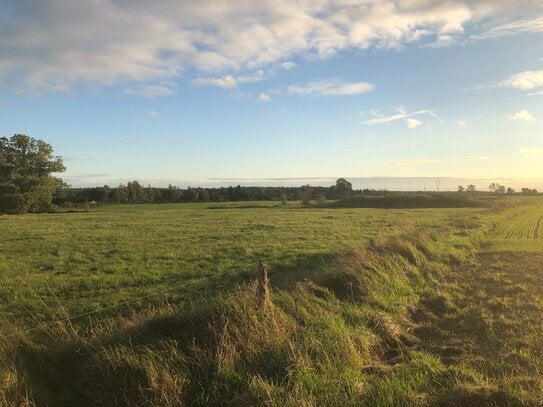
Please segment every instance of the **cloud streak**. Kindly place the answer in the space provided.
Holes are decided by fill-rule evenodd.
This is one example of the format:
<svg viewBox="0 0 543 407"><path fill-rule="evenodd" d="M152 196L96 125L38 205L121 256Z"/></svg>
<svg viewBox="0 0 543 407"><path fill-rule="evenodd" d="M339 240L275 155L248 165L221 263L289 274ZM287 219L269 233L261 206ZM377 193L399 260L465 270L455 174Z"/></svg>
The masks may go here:
<svg viewBox="0 0 543 407"><path fill-rule="evenodd" d="M421 110L410 113L407 112L405 108L402 106L397 109L399 113L389 116L385 116L375 111L371 112L374 118L365 121L364 123L368 125L376 125L398 121L405 121L408 128L413 129L422 125L422 121L414 118L416 116L427 115L435 118L439 121L439 116L431 110Z"/></svg>
<svg viewBox="0 0 543 407"><path fill-rule="evenodd" d="M535 33L543 31L543 17L536 17L538 18L523 19L506 23L495 26L483 33L473 36L474 39L482 39L495 38L523 33Z"/></svg>
<svg viewBox="0 0 543 407"><path fill-rule="evenodd" d="M141 96L147 98L157 98L170 96L174 94L174 92L169 86L163 85L145 85L132 89L127 89L123 92L128 95L134 95Z"/></svg>
<svg viewBox="0 0 543 407"><path fill-rule="evenodd" d="M200 78L193 80L193 84L200 86L213 86L228 89L234 88L238 87L236 78L231 75L227 75L219 78L210 78L212 77L204 78Z"/></svg>
<svg viewBox="0 0 543 407"><path fill-rule="evenodd" d="M287 87L287 93L308 96L351 96L371 92L375 89L374 85L364 82L356 82L348 83L337 80L323 80L317 81L310 82L304 85L294 85Z"/></svg>

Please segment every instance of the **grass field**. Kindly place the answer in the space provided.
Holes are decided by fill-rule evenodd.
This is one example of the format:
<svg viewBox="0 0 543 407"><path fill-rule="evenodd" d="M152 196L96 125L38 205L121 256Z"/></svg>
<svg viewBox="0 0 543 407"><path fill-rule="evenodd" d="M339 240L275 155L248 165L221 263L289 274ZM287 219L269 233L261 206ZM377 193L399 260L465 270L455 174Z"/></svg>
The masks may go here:
<svg viewBox="0 0 543 407"><path fill-rule="evenodd" d="M543 211L541 205L533 204L528 206L524 206L512 212L509 218L499 223L489 236L486 243L486 248L491 251L505 251L509 250L520 251L524 251L543 252Z"/></svg>
<svg viewBox="0 0 543 407"><path fill-rule="evenodd" d="M257 260L262 259L271 266L275 284L304 279L307 274L317 271L324 261L364 244L368 238L410 219L418 224L431 227L449 223L456 211L413 210L408 212L389 210L355 209L306 209L298 207L273 207L274 203L260 208L232 206L227 209L207 204L127 205L107 206L88 212L0 217L0 228L4 237L0 242L0 315L22 318L44 314L60 304L72 314L97 309L120 300L133 298L168 287L234 269L233 273L219 283L232 285L239 279L252 278ZM169 300L174 301L191 293L181 290L169 294ZM160 296L143 302L161 303L165 298Z"/></svg>
<svg viewBox="0 0 543 407"><path fill-rule="evenodd" d="M81 405L173 406L186 405L370 405L381 406L412 405L541 405L543 399L542 361L543 251L541 232L542 200L531 198L500 210L489 208L419 209L306 208L270 203L255 205L149 205L105 206L89 212L0 217L0 315L3 322L0 337L0 405L76 406ZM255 267L260 258L270 265L272 292L269 302L255 302ZM65 317L94 311L98 312L69 322ZM53 320L60 321L44 328L41 323ZM128 299L130 304L111 307Z"/></svg>

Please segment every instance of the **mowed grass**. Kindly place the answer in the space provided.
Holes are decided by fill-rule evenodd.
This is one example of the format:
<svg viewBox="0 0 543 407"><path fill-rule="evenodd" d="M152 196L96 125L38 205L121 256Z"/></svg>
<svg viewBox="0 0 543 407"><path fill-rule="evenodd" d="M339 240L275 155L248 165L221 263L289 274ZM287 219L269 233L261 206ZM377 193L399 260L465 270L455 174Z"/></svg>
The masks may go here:
<svg viewBox="0 0 543 407"><path fill-rule="evenodd" d="M497 223L495 228L488 236L483 246L488 251L494 251L498 252L509 251L516 251L543 252L543 206L533 199L527 202L532 202L530 205L522 206L512 210L507 218Z"/></svg>
<svg viewBox="0 0 543 407"><path fill-rule="evenodd" d="M195 293L209 295L233 287L236 282L254 278L256 263L260 258L271 266L272 281L278 286L301 280L309 274L318 271L326 260L360 246L377 233L400 225L408 218L420 226L436 227L449 223L451 217L458 215L458 210L309 209L291 205L284 207L274 202L253 207L249 204L241 205L184 204L104 206L85 212L0 217L0 316L15 318L22 325L48 319L62 306L62 312L74 314L100 309L120 301L132 299L176 285L197 282L188 288L176 290L132 304L130 308L183 300ZM198 279L227 272L231 273L200 283ZM464 209L464 213L477 213L475 209ZM108 313L127 311L122 308Z"/></svg>

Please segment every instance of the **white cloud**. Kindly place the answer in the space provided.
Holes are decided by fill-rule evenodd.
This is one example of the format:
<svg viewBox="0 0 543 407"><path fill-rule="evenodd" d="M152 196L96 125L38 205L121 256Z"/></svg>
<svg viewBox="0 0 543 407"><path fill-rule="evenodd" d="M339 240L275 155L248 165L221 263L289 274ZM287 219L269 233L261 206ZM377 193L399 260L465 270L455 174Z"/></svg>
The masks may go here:
<svg viewBox="0 0 543 407"><path fill-rule="evenodd" d="M540 30L540 19L525 20L525 15L538 9L538 1L526 1L522 7L511 7L516 2L413 0L317 0L309 1L270 0L254 1L202 0L197 2L185 0L134 1L102 0L75 2L71 0L9 0L0 17L0 85L18 90L65 91L82 84L120 85L132 88L132 84L154 84L186 77L188 71L221 85L234 87L228 75L239 78L258 69L292 69L292 58L320 59L332 57L340 51L374 48L400 48L408 44L448 46L466 37L465 29L469 24L470 32L485 32L489 35ZM489 29L484 28L497 21L502 25Z"/></svg>
<svg viewBox="0 0 543 407"><path fill-rule="evenodd" d="M467 126L467 122L463 120L458 120L457 123L457 127L462 128L466 128Z"/></svg>
<svg viewBox="0 0 543 407"><path fill-rule="evenodd" d="M193 80L192 82L197 85L202 86L214 86L224 88L226 89L235 88L240 84L254 82L262 81L267 77L263 70L259 70L240 76L227 75L220 77L214 77L198 78Z"/></svg>
<svg viewBox="0 0 543 407"><path fill-rule="evenodd" d="M165 85L145 85L132 89L126 89L123 93L130 95L135 95L142 96L148 98L152 98L165 97L170 96L174 94L173 90L169 87Z"/></svg>
<svg viewBox="0 0 543 407"><path fill-rule="evenodd" d="M536 88L543 87L543 70L538 71L526 71L515 74L500 83L500 87L510 87L519 89L524 90L531 90Z"/></svg>
<svg viewBox="0 0 543 407"><path fill-rule="evenodd" d="M267 78L267 76L263 70L257 70L257 71L250 73L249 74L236 77L237 84L242 83L258 82Z"/></svg>
<svg viewBox="0 0 543 407"><path fill-rule="evenodd" d="M149 110L148 113L149 116L153 117L157 117L158 115L158 113L154 110Z"/></svg>
<svg viewBox="0 0 543 407"><path fill-rule="evenodd" d="M231 75L227 75L219 78L210 78L212 77L204 78L200 78L193 80L193 83L200 86L214 86L224 88L226 89L235 88L238 86L237 80Z"/></svg>
<svg viewBox="0 0 543 407"><path fill-rule="evenodd" d="M371 84L363 82L348 83L336 80L324 80L320 81L316 81L310 82L305 85L294 85L287 87L287 92L291 94L299 94L309 96L309 95L332 96L348 96L357 95L373 91L375 87Z"/></svg>
<svg viewBox="0 0 543 407"><path fill-rule="evenodd" d="M259 100L263 102L267 102L271 101L271 97L265 93L260 93L259 98Z"/></svg>
<svg viewBox="0 0 543 407"><path fill-rule="evenodd" d="M385 116L375 111L370 111L374 118L365 121L364 123L370 125L374 125L387 123L396 121L401 120L406 122L408 128L412 129L417 127L423 124L421 121L413 118L415 116L425 115L434 117L439 121L439 116L431 110L422 110L416 111L412 113L408 113L404 107L400 106L398 109L399 113L389 116Z"/></svg>
<svg viewBox="0 0 543 407"><path fill-rule="evenodd" d="M529 112L527 110L523 109L513 114L509 114L505 115L511 120L514 120L527 122L531 122L535 121L535 119L533 115Z"/></svg>
<svg viewBox="0 0 543 407"><path fill-rule="evenodd" d="M412 129L422 125L422 122L416 119L411 118L407 118L406 120L407 126L408 128Z"/></svg>
<svg viewBox="0 0 543 407"><path fill-rule="evenodd" d="M286 70L290 70L295 68L297 65L296 63L289 61L287 61L280 64L280 67Z"/></svg>

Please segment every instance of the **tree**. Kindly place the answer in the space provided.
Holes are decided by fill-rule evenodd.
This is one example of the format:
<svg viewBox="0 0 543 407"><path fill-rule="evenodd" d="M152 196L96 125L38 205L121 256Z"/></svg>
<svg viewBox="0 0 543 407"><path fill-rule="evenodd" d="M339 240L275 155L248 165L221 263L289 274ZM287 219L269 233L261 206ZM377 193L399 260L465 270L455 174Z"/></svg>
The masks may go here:
<svg viewBox="0 0 543 407"><path fill-rule="evenodd" d="M181 200L182 196L182 191L176 186L169 184L165 194L165 200L169 202L178 202Z"/></svg>
<svg viewBox="0 0 543 407"><path fill-rule="evenodd" d="M471 192L475 192L476 190L476 189L475 185L471 184L466 187L466 191Z"/></svg>
<svg viewBox="0 0 543 407"><path fill-rule="evenodd" d="M124 204L128 202L128 190L126 186L122 184L120 184L115 190L113 195L116 202L122 203Z"/></svg>
<svg viewBox="0 0 543 407"><path fill-rule="evenodd" d="M22 134L16 134L9 138L5 137L0 138L0 212L9 213L20 213L46 211L51 208L53 192L58 188L63 185L62 181L51 174L65 171L62 158L54 155L52 146L41 140L35 139Z"/></svg>
<svg viewBox="0 0 543 407"><path fill-rule="evenodd" d="M350 182L343 178L339 178L336 182L336 191L338 194L340 198L347 198L351 195L352 191L352 185Z"/></svg>
<svg viewBox="0 0 543 407"><path fill-rule="evenodd" d="M302 202L303 205L309 205L311 200L312 194L312 190L310 186L311 185L305 185L301 188L300 193L300 198Z"/></svg>
<svg viewBox="0 0 543 407"><path fill-rule="evenodd" d="M279 196L281 201L283 205L286 205L288 200L288 195L286 191L285 190L281 190Z"/></svg>
<svg viewBox="0 0 543 407"><path fill-rule="evenodd" d="M458 192L464 192L465 190L464 186L460 185L459 184L457 188Z"/></svg>

